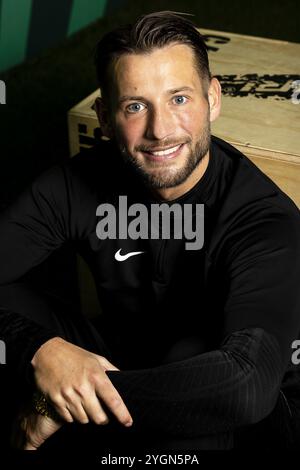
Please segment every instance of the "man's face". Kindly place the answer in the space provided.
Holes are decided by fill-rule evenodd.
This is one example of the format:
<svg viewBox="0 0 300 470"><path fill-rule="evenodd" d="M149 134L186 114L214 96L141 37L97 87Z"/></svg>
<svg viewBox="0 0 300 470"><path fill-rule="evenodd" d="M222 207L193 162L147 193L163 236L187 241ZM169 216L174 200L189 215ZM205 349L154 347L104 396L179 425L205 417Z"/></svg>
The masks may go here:
<svg viewBox="0 0 300 470"><path fill-rule="evenodd" d="M190 47L180 44L173 44L146 54L130 54L121 56L114 65L113 74L114 78L111 108L111 122L114 135L125 158L130 161L153 188L171 188L182 184L193 172L201 160L208 152L210 140L210 125L209 104L203 88L203 83L196 68L194 54Z"/></svg>

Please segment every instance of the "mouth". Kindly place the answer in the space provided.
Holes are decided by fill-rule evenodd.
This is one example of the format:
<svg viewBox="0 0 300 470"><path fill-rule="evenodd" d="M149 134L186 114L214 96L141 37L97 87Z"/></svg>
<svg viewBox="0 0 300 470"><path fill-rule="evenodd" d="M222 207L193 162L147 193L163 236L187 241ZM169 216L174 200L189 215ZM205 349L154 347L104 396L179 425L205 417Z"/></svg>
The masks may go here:
<svg viewBox="0 0 300 470"><path fill-rule="evenodd" d="M172 159L177 157L181 152L185 144L183 142L182 144L178 144L175 146L170 147L166 148L161 148L144 151L144 150L140 152L148 159L154 161L163 161Z"/></svg>

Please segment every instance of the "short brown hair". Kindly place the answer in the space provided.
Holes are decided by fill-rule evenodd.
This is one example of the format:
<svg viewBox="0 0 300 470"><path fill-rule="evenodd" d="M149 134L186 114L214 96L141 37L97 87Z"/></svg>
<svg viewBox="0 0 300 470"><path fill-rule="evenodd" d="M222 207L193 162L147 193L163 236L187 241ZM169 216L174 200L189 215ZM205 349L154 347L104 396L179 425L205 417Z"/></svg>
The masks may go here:
<svg viewBox="0 0 300 470"><path fill-rule="evenodd" d="M105 34L96 46L95 59L96 70L99 84L102 93L108 91L109 77L108 71L112 63L123 54L130 54L147 53L152 51L156 48L160 48L172 43L178 43L188 45L194 51L196 62L201 78L208 82L211 78L206 44L203 37L198 31L192 21L183 16L185 14L169 11L161 11L141 16L132 24L123 26Z"/></svg>

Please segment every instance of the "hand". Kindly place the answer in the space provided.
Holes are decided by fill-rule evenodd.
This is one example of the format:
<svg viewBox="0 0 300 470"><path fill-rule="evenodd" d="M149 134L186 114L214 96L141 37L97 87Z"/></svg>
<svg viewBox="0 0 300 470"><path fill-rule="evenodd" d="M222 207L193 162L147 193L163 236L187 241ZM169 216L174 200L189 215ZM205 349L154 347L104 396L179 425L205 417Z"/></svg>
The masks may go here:
<svg viewBox="0 0 300 470"><path fill-rule="evenodd" d="M32 411L29 413L23 413L18 419L14 426L12 438L12 445L14 449L31 450L36 450L53 434L63 425L63 422L59 422Z"/></svg>
<svg viewBox="0 0 300 470"><path fill-rule="evenodd" d="M59 423L55 421L48 417L43 416L35 413L25 418L22 424L23 431L25 432L25 441L24 450L35 450L39 447L53 434L62 426L61 422Z"/></svg>
<svg viewBox="0 0 300 470"><path fill-rule="evenodd" d="M121 397L107 376L106 370L119 370L105 358L85 350L60 338L56 337L43 344L34 355L32 362L37 388L43 392L63 419L68 422L77 421L83 424L91 420L97 424L104 424L108 423L108 417L103 407L104 403L122 424L129 427L132 423L132 418Z"/></svg>

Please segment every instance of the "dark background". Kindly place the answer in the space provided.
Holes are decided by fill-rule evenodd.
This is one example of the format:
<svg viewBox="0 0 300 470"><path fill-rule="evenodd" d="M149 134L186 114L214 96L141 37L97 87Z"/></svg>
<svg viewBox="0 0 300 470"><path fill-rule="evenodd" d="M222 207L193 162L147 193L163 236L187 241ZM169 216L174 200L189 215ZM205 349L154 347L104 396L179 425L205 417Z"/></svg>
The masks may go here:
<svg viewBox="0 0 300 470"><path fill-rule="evenodd" d="M7 91L7 105L0 105L0 210L4 209L37 175L54 164L69 158L67 119L68 110L97 88L93 62L93 52L95 45L103 33L122 24L130 21L140 14L167 9L175 11L193 13L197 27L291 41L300 43L300 2L296 0L226 0L209 2L201 0L173 0L142 2L131 0L117 2L112 0L108 5L105 16L81 31L49 48L44 49L39 41L30 38L30 60L7 71L0 73L0 79L5 80ZM67 248L63 248L54 254L41 266L28 275L65 299L78 300L76 261L74 253ZM57 22L53 23L53 14L48 17L45 12L43 19L48 29L45 33L45 38L53 37ZM1 415L0 432L0 449L5 448L7 441L2 439L1 432L8 438L4 417ZM7 395L2 395L4 387L0 387L0 402L9 410L10 406ZM1 384L7 383L6 366L1 366ZM22 399L22 390L12 390L13 393ZM72 0L51 0L67 4Z"/></svg>
<svg viewBox="0 0 300 470"><path fill-rule="evenodd" d="M7 104L0 107L0 209L4 209L22 190L36 176L50 166L69 157L67 121L67 111L82 99L95 90L97 86L93 64L93 52L95 45L103 33L119 25L130 21L140 14L167 9L175 11L193 13L195 24L199 27L250 35L300 42L300 2L296 0L250 0L212 1L172 0L145 2L130 0L121 2L119 8L107 9L106 16L51 48L45 49L27 62L0 74L0 79L5 81L7 89ZM76 281L74 257L65 249L56 254L41 268L47 283L53 283L53 278L61 291L73 296L76 291ZM39 45L31 41L30 46L32 50L39 51ZM49 31L54 27L49 17ZM60 0L66 3L70 0Z"/></svg>
<svg viewBox="0 0 300 470"><path fill-rule="evenodd" d="M170 0L148 2L152 6L147 7L144 2L128 0L117 10L52 48L45 51L35 58L0 75L0 79L6 81L7 93L7 104L0 106L0 130L1 134L0 151L0 202L2 206L11 200L33 177L52 164L68 157L67 110L97 88L93 63L93 48L103 33L125 22L133 20L137 15L163 9L193 13L196 25L205 28L279 39L300 42L300 3L296 0L254 0L242 1L238 0L209 2L201 0Z"/></svg>

